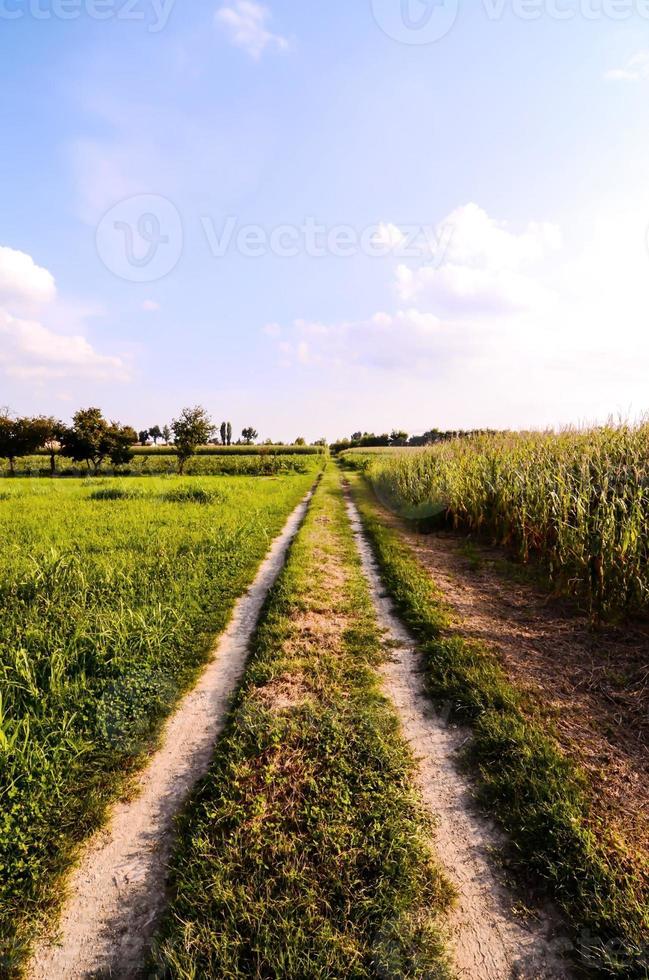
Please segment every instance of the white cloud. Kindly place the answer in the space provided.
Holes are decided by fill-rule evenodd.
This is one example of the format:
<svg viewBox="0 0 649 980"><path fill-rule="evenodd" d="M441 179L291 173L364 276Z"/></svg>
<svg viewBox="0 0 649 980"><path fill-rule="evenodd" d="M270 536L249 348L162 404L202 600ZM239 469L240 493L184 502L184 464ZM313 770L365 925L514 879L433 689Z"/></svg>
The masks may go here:
<svg viewBox="0 0 649 980"><path fill-rule="evenodd" d="M407 427L540 426L605 420L610 416L632 417L647 411L646 377L649 370L649 256L646 225L649 212L649 191L627 200L600 200L600 210L571 225L570 248L561 246L560 230L550 224L531 224L517 234L472 204L453 213L455 231L440 267L399 267L398 293L417 298L361 319L328 323L299 319L282 331L281 364L296 373L292 385L301 381L316 403L328 390L338 393L341 420L348 418L351 404L359 417L357 427L385 428L396 423ZM326 403L336 411L335 396Z"/></svg>
<svg viewBox="0 0 649 980"><path fill-rule="evenodd" d="M297 320L284 332L278 348L283 366L314 365L352 366L421 375L435 373L460 359L465 364L503 342L520 348L520 336L528 330L530 318L547 312L556 293L538 272L546 258L561 247L561 230L549 223L529 223L520 233L495 220L476 204L470 203L453 211L427 239L425 264L397 266L395 285L401 307L394 312L378 311L366 319L326 324L315 321ZM384 244L398 246L402 235L394 224L382 223L377 234ZM275 324L264 332L278 339L280 332Z"/></svg>
<svg viewBox="0 0 649 980"><path fill-rule="evenodd" d="M558 227L550 223L531 222L522 233L516 233L510 230L505 222L499 222L489 216L486 211L475 203L469 203L454 210L441 224L447 231L446 235L438 234L438 240L446 242L445 260L458 264L484 266L488 264L516 268L527 262L543 257L549 248L558 248L561 243L561 233Z"/></svg>
<svg viewBox="0 0 649 980"><path fill-rule="evenodd" d="M450 264L438 269L425 266L414 271L404 265L397 268L397 290L402 302L422 301L433 305L435 309L453 315L505 315L533 309L549 303L551 296L541 285L532 278L509 269L483 268Z"/></svg>
<svg viewBox="0 0 649 980"><path fill-rule="evenodd" d="M146 312L156 312L160 311L161 307L159 303L153 300L147 299L141 304L141 309Z"/></svg>
<svg viewBox="0 0 649 980"><path fill-rule="evenodd" d="M120 381L128 380L128 367L121 357L103 355L97 352L81 332L63 333L49 325L63 320L68 324L84 317L82 310L77 316L72 305L57 303L54 278L48 270L38 266L28 254L0 245L0 368L6 375L20 379L71 378ZM31 317L28 311L37 306L41 308L38 321Z"/></svg>
<svg viewBox="0 0 649 980"><path fill-rule="evenodd" d="M120 357L104 356L96 352L87 339L80 335L61 335L49 329L39 322L16 318L0 310L0 366L12 377L27 379L32 378L79 378L103 381L124 381L128 379L128 370Z"/></svg>
<svg viewBox="0 0 649 980"><path fill-rule="evenodd" d="M45 269L36 265L31 256L23 252L4 246L0 246L0 303L24 302L30 305L47 302L53 299L56 292L55 281L52 275Z"/></svg>
<svg viewBox="0 0 649 980"><path fill-rule="evenodd" d="M227 33L232 44L244 50L255 60L259 60L267 48L283 51L287 51L290 45L288 39L269 30L268 25L272 15L268 8L252 0L228 0L216 13L216 21Z"/></svg>
<svg viewBox="0 0 649 980"><path fill-rule="evenodd" d="M628 61L625 67L606 71L604 76L607 81L640 81L649 80L649 50L641 50L631 57Z"/></svg>
<svg viewBox="0 0 649 980"><path fill-rule="evenodd" d="M470 203L453 211L440 226L435 237L438 244L431 249L432 262L413 268L401 264L396 271L396 288L402 302L426 302L437 312L454 315L503 314L534 309L549 301L551 295L535 275L530 274L529 269L561 246L561 232L556 226L548 223L531 223L520 233L512 232L505 223L497 222L476 204Z"/></svg>

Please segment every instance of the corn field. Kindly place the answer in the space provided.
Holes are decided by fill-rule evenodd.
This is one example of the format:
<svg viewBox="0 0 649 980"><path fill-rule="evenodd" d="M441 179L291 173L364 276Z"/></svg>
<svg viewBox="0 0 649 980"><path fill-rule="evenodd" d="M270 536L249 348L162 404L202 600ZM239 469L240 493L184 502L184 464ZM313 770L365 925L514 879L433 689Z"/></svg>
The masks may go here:
<svg viewBox="0 0 649 980"><path fill-rule="evenodd" d="M561 432L489 435L442 444L419 452L359 457L356 464L362 466L382 500L405 516L424 517L443 510L457 527L473 532L515 551L522 561L538 557L545 565L551 580L560 593L587 595L594 613L645 613L649 608L649 424L634 426L623 425Z"/></svg>

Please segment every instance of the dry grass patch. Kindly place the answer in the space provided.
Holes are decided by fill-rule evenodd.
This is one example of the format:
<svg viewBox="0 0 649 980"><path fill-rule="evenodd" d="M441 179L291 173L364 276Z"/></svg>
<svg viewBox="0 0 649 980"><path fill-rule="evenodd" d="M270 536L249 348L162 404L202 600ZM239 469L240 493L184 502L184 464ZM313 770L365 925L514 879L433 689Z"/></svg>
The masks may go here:
<svg viewBox="0 0 649 980"><path fill-rule="evenodd" d="M296 674L284 674L258 689L255 694L257 700L271 711L285 711L302 705L313 693L302 675Z"/></svg>

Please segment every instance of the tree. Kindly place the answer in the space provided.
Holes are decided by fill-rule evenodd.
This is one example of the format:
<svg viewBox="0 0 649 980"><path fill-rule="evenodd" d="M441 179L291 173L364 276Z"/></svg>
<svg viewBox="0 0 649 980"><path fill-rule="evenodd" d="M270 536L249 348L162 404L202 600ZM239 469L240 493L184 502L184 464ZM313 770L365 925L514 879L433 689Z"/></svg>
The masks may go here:
<svg viewBox="0 0 649 980"><path fill-rule="evenodd" d="M126 465L131 462L134 456L132 449L137 440L137 435L134 429L129 426L122 426L116 423L111 423L109 427L109 439L111 446L109 454L110 460L113 466L121 466Z"/></svg>
<svg viewBox="0 0 649 980"><path fill-rule="evenodd" d="M165 425L162 430L162 436L164 440L166 445L169 445L171 438L171 431L169 426Z"/></svg>
<svg viewBox="0 0 649 980"><path fill-rule="evenodd" d="M222 422L220 428L220 432L221 442L224 447L227 443L227 426L226 422Z"/></svg>
<svg viewBox="0 0 649 980"><path fill-rule="evenodd" d="M294 445L302 447L302 446L306 446L306 440L302 437L298 437L295 441Z"/></svg>
<svg viewBox="0 0 649 980"><path fill-rule="evenodd" d="M65 428L64 424L55 418L39 416L31 420L31 426L33 431L37 449L43 449L48 452L50 459L50 472L53 477L56 471L56 456L60 446L60 441Z"/></svg>
<svg viewBox="0 0 649 980"><path fill-rule="evenodd" d="M402 430L393 430L390 436L390 441L391 445L399 447L403 447L407 445L409 436L408 433Z"/></svg>
<svg viewBox="0 0 649 980"><path fill-rule="evenodd" d="M178 460L178 472L182 475L187 461L201 445L207 444L215 431L215 427L207 411L201 405L196 407L183 409L179 418L172 422L172 429L174 433L176 449Z"/></svg>
<svg viewBox="0 0 649 980"><path fill-rule="evenodd" d="M242 429L242 437L246 445L251 445L258 436L258 432L252 427Z"/></svg>
<svg viewBox="0 0 649 980"><path fill-rule="evenodd" d="M226 437L227 445L231 447L232 441L232 425L229 421L226 426Z"/></svg>
<svg viewBox="0 0 649 980"><path fill-rule="evenodd" d="M153 440L155 445L157 446L157 441L163 437L163 432L159 426L156 425L149 429L148 434Z"/></svg>
<svg viewBox="0 0 649 980"><path fill-rule="evenodd" d="M73 418L73 425L61 433L61 454L77 462L85 462L88 468L92 465L96 475L105 459L109 458L114 466L125 465L133 458L132 446L137 440L137 434L132 428L115 422L107 422L100 409L94 407L78 411Z"/></svg>
<svg viewBox="0 0 649 980"><path fill-rule="evenodd" d="M149 430L141 430L137 435L137 440L143 447L148 443L149 435Z"/></svg>
<svg viewBox="0 0 649 980"><path fill-rule="evenodd" d="M33 453L39 448L39 435L34 424L34 420L27 418L12 418L5 409L0 416L0 457L8 459L10 475L15 477L15 465L16 459Z"/></svg>

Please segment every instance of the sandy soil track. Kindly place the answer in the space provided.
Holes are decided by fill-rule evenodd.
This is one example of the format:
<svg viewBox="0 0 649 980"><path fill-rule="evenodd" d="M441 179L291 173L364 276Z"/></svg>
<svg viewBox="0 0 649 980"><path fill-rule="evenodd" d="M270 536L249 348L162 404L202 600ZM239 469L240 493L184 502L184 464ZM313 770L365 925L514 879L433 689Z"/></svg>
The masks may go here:
<svg viewBox="0 0 649 980"><path fill-rule="evenodd" d="M27 975L36 980L58 980L105 975L118 978L136 977L144 960L159 917L166 904L167 865L173 844L173 821L190 791L207 770L216 742L224 726L230 698L244 670L250 640L268 591L282 568L289 545L301 525L310 499L311 493L297 506L273 544L250 589L236 603L233 615L196 687L185 697L165 728L160 747L137 780L134 799L114 805L106 825L90 842L69 882L68 895L56 936L43 942L36 950Z"/></svg>
<svg viewBox="0 0 649 980"><path fill-rule="evenodd" d="M357 509L348 494L347 504L366 575L370 584L380 623L393 647L393 655L383 670L385 692L394 701L402 721L403 731L419 763L419 781L424 800L436 822L436 853L459 892L458 903L450 924L455 950L455 963L459 976L468 980L549 980L553 978L568 978L572 975L567 965L556 953L561 941L554 934L557 926L546 916L524 923L512 913L513 899L496 874L488 853L502 844L502 837L476 812L469 784L458 770L458 755L471 733L451 726L436 714L427 693L419 654L413 638L394 613L391 601L385 594L371 548L364 535Z"/></svg>

